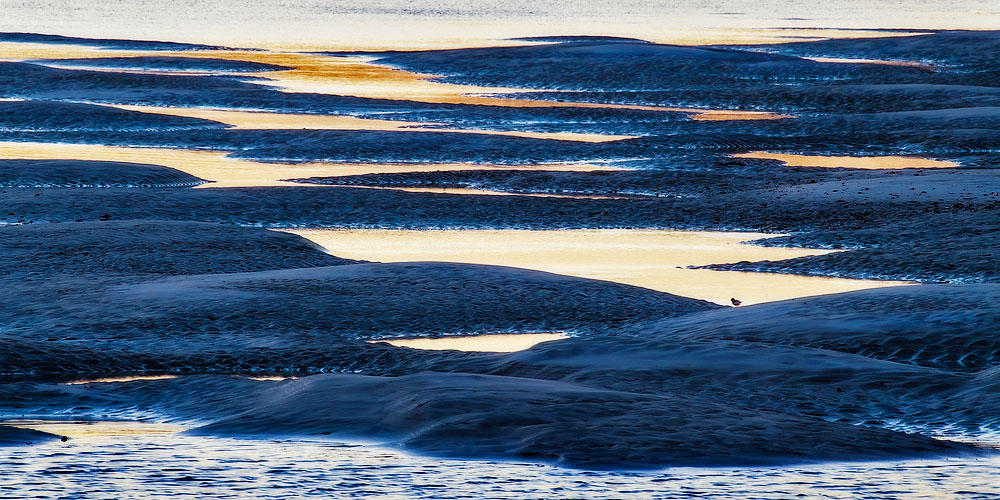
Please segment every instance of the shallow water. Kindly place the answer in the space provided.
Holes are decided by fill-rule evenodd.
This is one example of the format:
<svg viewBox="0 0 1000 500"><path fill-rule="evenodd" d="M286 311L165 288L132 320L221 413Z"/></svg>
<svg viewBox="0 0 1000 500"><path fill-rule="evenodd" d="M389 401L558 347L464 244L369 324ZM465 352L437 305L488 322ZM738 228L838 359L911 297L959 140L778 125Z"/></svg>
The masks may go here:
<svg viewBox="0 0 1000 500"><path fill-rule="evenodd" d="M436 123L399 121L370 119L338 115L316 115L224 110L197 108L180 108L133 106L115 106L122 109L150 113L197 118L211 120L230 125L238 129L343 130L367 130L439 133L466 133L500 135L531 138L588 142L607 142L633 138L637 136L570 133L556 133L474 130L447 128L417 128L440 125Z"/></svg>
<svg viewBox="0 0 1000 500"><path fill-rule="evenodd" d="M394 338L376 339L368 342L385 342L395 346L426 350L450 350L488 352L513 352L526 349L543 342L566 339L567 335L563 333L524 333L520 334L491 334L451 336L432 338Z"/></svg>
<svg viewBox="0 0 1000 500"><path fill-rule="evenodd" d="M578 171L619 170L614 168L583 164L555 164L512 166L467 163L429 164L330 163L320 162L293 164L267 163L231 157L224 151L157 148L121 147L87 144L0 142L0 159L69 159L103 161L118 161L155 164L173 168L208 181L203 187L212 187L315 186L319 185L290 182L282 180L295 178L362 175L376 173L432 172L459 170L502 170L521 169L547 171Z"/></svg>
<svg viewBox="0 0 1000 500"><path fill-rule="evenodd" d="M846 168L880 170L885 170L911 168L955 168L959 166L958 162L937 160L926 158L906 156L848 156L808 155L781 153L756 152L734 154L730 156L737 158L767 159L780 161L787 166L798 167Z"/></svg>
<svg viewBox="0 0 1000 500"><path fill-rule="evenodd" d="M728 305L734 297L746 305L815 295L906 284L902 282L845 279L781 274L726 272L686 268L694 266L745 261L780 260L831 253L831 250L755 246L741 243L776 235L750 233L640 230L565 230L543 231L506 230L435 231L311 229L288 231L314 241L338 257L386 262L439 261L510 266L628 284Z"/></svg>
<svg viewBox="0 0 1000 500"><path fill-rule="evenodd" d="M124 493L133 498L175 498L179 495L203 498L297 498L301 497L454 498L735 498L784 499L794 497L819 498L995 498L1000 492L995 475L1000 459L950 459L867 463L838 463L785 467L737 468L677 468L654 472L581 471L531 463L433 459L382 447L344 444L330 441L286 440L280 439L242 440L188 436L180 434L147 434L127 436L81 438L30 447L0 449L0 496L7 498L122 498Z"/></svg>

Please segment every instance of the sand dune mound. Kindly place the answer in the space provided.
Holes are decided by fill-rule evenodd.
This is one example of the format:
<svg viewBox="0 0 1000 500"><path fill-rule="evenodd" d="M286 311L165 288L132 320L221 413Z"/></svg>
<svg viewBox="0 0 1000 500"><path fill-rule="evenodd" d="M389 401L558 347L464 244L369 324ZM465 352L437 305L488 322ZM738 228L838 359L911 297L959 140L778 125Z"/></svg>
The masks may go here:
<svg viewBox="0 0 1000 500"><path fill-rule="evenodd" d="M299 236L253 228L191 222L137 221L98 221L0 227L0 253L6 278L1 289L4 372L9 375L110 374L171 371L179 373L309 373L350 369L393 370L400 366L399 349L363 343L364 339L395 335L429 335L566 330L596 333L612 326L712 309L719 306L637 287L512 268L443 263L363 264L331 256Z"/></svg>
<svg viewBox="0 0 1000 500"><path fill-rule="evenodd" d="M737 310L722 310L662 323L648 332L664 340L672 338L707 341L729 340L825 349L918 366L937 367L961 372L976 371L992 366L1000 357L1000 341L995 334L996 325L1000 323L1000 284L976 285L928 285L870 290L763 304Z"/></svg>
<svg viewBox="0 0 1000 500"><path fill-rule="evenodd" d="M210 45L165 41L78 37L49 34L18 32L0 32L0 41L13 42L82 45L109 49L124 50L213 50L226 49L226 47Z"/></svg>
<svg viewBox="0 0 1000 500"><path fill-rule="evenodd" d="M153 281L111 289L106 296L109 302L132 306L105 310L77 327L112 331L138 324L169 339L181 332L243 333L263 338L284 334L309 334L301 339L308 344L330 338L351 339L389 335L524 330L561 330L627 323L713 309L716 305L631 286L505 267L430 262L418 263L368 264L249 273L190 276Z"/></svg>
<svg viewBox="0 0 1000 500"><path fill-rule="evenodd" d="M130 111L109 107L88 104L30 100L28 101L0 101L0 131L7 132L37 133L41 132L70 131L74 132L147 131L222 129L224 125L210 120Z"/></svg>
<svg viewBox="0 0 1000 500"><path fill-rule="evenodd" d="M273 71L291 69L285 66L255 62L224 59L179 57L175 56L139 56L137 57L101 57L74 59L37 60L33 62L65 66L141 70L207 72L235 72L239 73Z"/></svg>
<svg viewBox="0 0 1000 500"><path fill-rule="evenodd" d="M110 274L131 276L245 272L296 267L328 266L356 262L328 255L311 242L290 234L234 226L193 222L143 221L96 221L0 227L0 268L6 274L67 274L104 276Z"/></svg>
<svg viewBox="0 0 1000 500"><path fill-rule="evenodd" d="M60 436L40 431L25 429L4 425L0 425L0 447L13 446L22 446L42 443L47 441L58 440Z"/></svg>
<svg viewBox="0 0 1000 500"><path fill-rule="evenodd" d="M381 61L423 73L448 75L449 81L506 86L574 90L635 91L682 87L686 85L720 85L724 81L744 88L759 79L806 79L810 80L881 79L890 73L877 65L843 65L825 64L772 52L741 50L731 47L706 47L657 44L638 40L598 38L556 39L554 44L391 53L383 57ZM915 76L927 70L907 67L894 67L897 75Z"/></svg>
<svg viewBox="0 0 1000 500"><path fill-rule="evenodd" d="M174 169L157 165L117 162L66 160L12 160L0 159L0 187L21 188L152 188L196 186L205 182L201 179Z"/></svg>
<svg viewBox="0 0 1000 500"><path fill-rule="evenodd" d="M506 355L432 353L379 345L351 344L340 339L346 327L336 327L328 317L357 317L344 300L359 293L358 282L337 292L329 286L295 279L300 270L178 278L116 288L144 317L105 312L107 323L78 324L72 334L89 338L88 330L131 339L126 353L94 336L87 344L122 366L150 367L177 372L169 358L186 354L188 363L220 363L183 368L189 372L259 370L269 374L302 362L321 367L324 358L342 363L339 369L383 376L321 375L288 382L252 382L224 377L182 377L176 380L135 382L112 387L62 388L46 396L36 396L36 405L84 405L100 412L146 411L176 419L213 421L198 433L245 436L328 436L380 441L439 456L534 459L588 468L766 464L826 460L883 459L969 452L972 448L927 437L958 435L974 438L997 430L996 368L964 366L947 357L958 349L988 357L993 319L984 303L993 300L996 286L925 286L888 289L692 313L655 323L623 326ZM416 294L425 289L419 276L436 276L427 264L382 265L368 264L315 269L324 279L349 282L365 277L392 288L393 279ZM300 287L326 313L310 321L341 335L292 333L301 326L267 306L268 301L312 311L287 297ZM463 310L492 300L439 278L441 290L472 298L474 303L422 304L421 315L470 323ZM413 307L391 293L393 304L373 306L387 325L410 321L405 316ZM189 318L206 318L200 307L216 312L210 324L214 332L194 333ZM267 336L253 335L251 325L237 323L244 316L267 326ZM882 355L895 345L921 351L919 356ZM160 311L181 317L173 323L144 322ZM548 298L543 305L553 317L563 316L560 302ZM537 314L530 300L510 303L525 314ZM467 268L481 290L495 286ZM438 263L440 272L451 277L463 270ZM213 305L215 300L227 300L227 312ZM582 279L566 288L580 294ZM608 309L590 297L591 309ZM267 356L281 361L254 365ZM48 345L72 345L68 338Z"/></svg>
<svg viewBox="0 0 1000 500"><path fill-rule="evenodd" d="M879 38L834 38L820 41L800 42L766 45L767 49L789 54L816 56L881 59L941 63L956 66L973 65L996 60L992 57L1000 47L1000 31L933 30L912 36Z"/></svg>
<svg viewBox="0 0 1000 500"><path fill-rule="evenodd" d="M488 457L542 460L583 467L641 468L674 465L749 465L836 459L869 459L951 453L970 448L921 436L738 408L708 397L667 395L656 396L606 390L560 382L465 374L420 373L401 377L371 377L355 375L322 375L287 383L262 397L252 410L196 429L194 433L230 435L330 435L389 441L419 452L454 457Z"/></svg>

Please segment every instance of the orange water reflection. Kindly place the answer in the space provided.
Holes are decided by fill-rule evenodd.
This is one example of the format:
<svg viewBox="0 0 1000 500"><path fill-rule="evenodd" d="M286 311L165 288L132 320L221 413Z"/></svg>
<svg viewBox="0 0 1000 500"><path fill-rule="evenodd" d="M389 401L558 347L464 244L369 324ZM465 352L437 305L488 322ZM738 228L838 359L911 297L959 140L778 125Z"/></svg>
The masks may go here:
<svg viewBox="0 0 1000 500"><path fill-rule="evenodd" d="M426 350L451 350L485 352L513 352L527 349L539 343L570 338L564 333L524 333L522 334L495 334L448 336L433 338L391 338L371 340L371 343L385 342L395 346Z"/></svg>
<svg viewBox="0 0 1000 500"><path fill-rule="evenodd" d="M282 186L321 186L314 184L303 184L281 180L296 178L348 176L381 173L402 173L479 170L573 171L577 172L600 171L612 171L620 169L596 165L566 163L511 166L503 165L463 163L431 164L381 164L316 162L299 164L268 163L229 157L227 152L222 151L157 148L137 148L81 144L0 142L0 159L31 159L35 160L66 159L144 163L160 165L173 168L208 181L202 188Z"/></svg>
<svg viewBox="0 0 1000 500"><path fill-rule="evenodd" d="M165 435L174 434L186 430L187 427L175 424L126 421L65 421L43 420L0 420L0 424L26 429L36 430L74 439L83 439L116 438L149 435Z"/></svg>
<svg viewBox="0 0 1000 500"><path fill-rule="evenodd" d="M730 155L736 158L779 160L788 166L799 167L807 167L873 169L933 168L955 168L960 165L955 162L908 156L875 156L863 157L841 156L808 155L762 152L757 151Z"/></svg>
<svg viewBox="0 0 1000 500"><path fill-rule="evenodd" d="M902 282L874 281L764 273L721 271L686 268L692 266L747 261L778 260L831 253L831 250L754 246L742 242L776 235L746 233L645 230L370 230L315 229L311 230L286 230L311 240L338 257L385 262L437 261L509 266L634 285L682 296L707 300L720 304L729 304L732 297L749 304L808 296L906 284Z"/></svg>

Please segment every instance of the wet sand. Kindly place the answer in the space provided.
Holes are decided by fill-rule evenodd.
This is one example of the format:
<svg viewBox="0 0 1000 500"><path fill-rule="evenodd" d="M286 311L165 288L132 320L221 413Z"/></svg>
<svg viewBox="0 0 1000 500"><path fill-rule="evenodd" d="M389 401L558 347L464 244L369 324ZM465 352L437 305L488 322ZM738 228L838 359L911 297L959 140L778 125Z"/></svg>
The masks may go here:
<svg viewBox="0 0 1000 500"><path fill-rule="evenodd" d="M551 231L489 230L467 231L332 230L285 230L315 242L339 257L387 262L440 261L507 266L538 270L572 276L617 282L727 305L735 298L746 305L793 298L905 284L901 282L874 281L743 272L721 272L685 268L727 262L778 260L833 253L827 250L753 246L741 242L773 236L757 233L693 232L645 230L581 230Z"/></svg>
<svg viewBox="0 0 1000 500"><path fill-rule="evenodd" d="M994 103L978 73L813 64L788 58L799 74L786 74L784 62L757 64L753 55L744 68L727 73L709 60L691 79L739 81L691 99L628 100L803 111L809 118L781 123L702 124L687 120L602 130L650 131L649 139L606 147L630 158L647 155L659 186L710 186L689 198L603 202L395 194L361 189L189 190L152 166L71 164L38 171L33 184L4 192L10 226L3 227L6 322L4 403L20 410L25 403L73 418L122 412L208 425L196 431L215 436L328 436L345 433L439 456L551 461L588 468L785 464L805 460L872 460L976 453L976 448L938 439L955 429L980 438L996 429L996 285L931 285L740 272L798 261L788 272L920 280L990 279L996 204L995 170L845 172L784 168L773 162L728 161L730 151L822 148L799 131L829 134L829 151L906 152L987 164L995 151L993 114L947 111ZM333 164L278 165L227 158L224 152L5 143L0 156L116 160L164 164L225 186L283 186L286 178L327 175L336 168L368 173L411 172L440 166ZM648 108L496 98L362 59L264 52L262 57L299 58L293 69L271 73L286 92L314 88L404 98L411 90L424 102L492 103L498 106ZM510 355L432 352L368 343L374 339L515 332L572 332L574 337ZM262 227L355 227L747 227L788 236L780 242L808 248L761 247L740 243L776 234L618 230L292 231L326 247L328 256L307 241ZM281 147L309 149L296 135L217 131L220 140L162 142L234 149L252 141L278 146L256 157L338 159L320 149L281 157ZM786 165L887 169L953 167L927 158L787 155ZM39 122L51 137L100 137L58 116L60 110L33 104L10 120L13 141ZM634 68L637 92L690 92L628 62L591 90L612 93ZM113 97L135 81L154 103L158 92L186 91L184 79L144 86L160 77L117 79L104 74L87 75ZM106 431L84 422L19 422L81 437L143 434L119 422ZM9 64L12 95L42 98L18 72L51 82L70 73ZM317 143L337 135L346 144L391 149L402 134L312 134ZM800 108L815 94L824 106L845 106L828 116L862 122L835 132L820 111ZM290 125L291 116L249 116L240 111L227 118L244 126ZM938 125L880 112L910 108L951 116ZM402 162L427 149L456 147L469 135L398 152ZM611 192L634 181L632 174L591 176ZM428 340L424 347L488 340L485 336ZM99 175L115 189L72 187ZM204 79L204 88L224 94L231 80ZM657 110L688 110L696 120L728 113L653 106ZM11 185L36 165L11 164ZM576 159L570 150L524 158ZM87 92L55 82L52 95ZM863 262L819 267L809 258ZM113 142L151 144L124 131ZM688 268L735 262L727 271ZM660 292L746 307L722 307ZM133 179L149 180L149 191L132 187ZM373 119L356 126L398 127ZM316 118L315 126L333 125L339 118ZM512 64L514 71L545 58ZM333 256L390 262L351 262ZM544 141L538 150L563 151ZM289 481L302 485L300 467ZM492 340L528 341L528 335ZM479 139L460 146L477 151Z"/></svg>

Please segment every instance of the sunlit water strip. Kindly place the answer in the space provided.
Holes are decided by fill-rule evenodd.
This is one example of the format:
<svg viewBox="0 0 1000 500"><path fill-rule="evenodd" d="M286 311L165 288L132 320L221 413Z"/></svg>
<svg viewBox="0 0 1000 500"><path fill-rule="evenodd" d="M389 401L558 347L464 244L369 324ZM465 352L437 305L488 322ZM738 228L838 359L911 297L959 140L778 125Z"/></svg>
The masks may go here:
<svg viewBox="0 0 1000 500"><path fill-rule="evenodd" d="M471 335L459 335L430 338L389 338L370 340L371 343L384 342L395 346L426 350L450 350L484 352L513 352L527 349L539 343L567 339L568 335L564 333L521 333L519 334L493 334Z"/></svg>
<svg viewBox="0 0 1000 500"><path fill-rule="evenodd" d="M318 177L330 177L375 174L478 170L573 171L578 172L622 170L614 167L576 163L561 163L526 165L500 165L472 163L420 164L336 163L315 162L298 164L266 163L231 157L224 151L106 146L88 144L0 142L0 159L21 159L44 160L61 159L128 162L160 165L176 169L211 182L200 187L206 188L287 186L317 186L321 185L289 182L283 179Z"/></svg>
<svg viewBox="0 0 1000 500"><path fill-rule="evenodd" d="M378 230L309 229L285 231L310 239L338 257L384 262L439 261L508 266L627 284L728 305L734 298L745 305L809 296L907 284L903 282L845 279L778 274L690 269L686 267L745 261L780 260L831 253L831 250L756 246L742 243L749 240L778 236L758 233L711 232L648 230Z"/></svg>
<svg viewBox="0 0 1000 500"><path fill-rule="evenodd" d="M337 56L292 52L259 51L210 50L172 52L168 51L96 51L92 48L73 45L62 45L46 47L42 44L22 44L15 42L0 42L0 60L25 61L36 59L70 59L100 57L134 57L148 55L219 59L279 65L293 69L244 74L258 84L269 85L286 92L299 93L315 93L376 99L392 99L431 103L476 105L529 108L579 108L633 110L689 113L693 119L714 121L729 120L766 120L792 118L793 116L763 111L687 108L586 102L556 101L494 97L488 94L514 94L545 89L534 89L461 85L438 81L439 75L420 74L380 64L373 57Z"/></svg>
<svg viewBox="0 0 1000 500"><path fill-rule="evenodd" d="M164 107L119 105L111 107L140 112L211 120L233 126L238 129L283 129L300 130L307 129L395 131L437 133L458 133L492 135L594 143L615 141L634 138L639 136L561 132L497 131L488 129L424 128L418 127L440 126L440 123L384 120L335 115L302 114L196 108Z"/></svg>
<svg viewBox="0 0 1000 500"><path fill-rule="evenodd" d="M876 170L887 169L920 168L955 168L961 166L955 162L911 156L842 156L808 155L784 153L775 153L756 151L729 155L736 158L777 160L788 166L798 167L847 168Z"/></svg>

